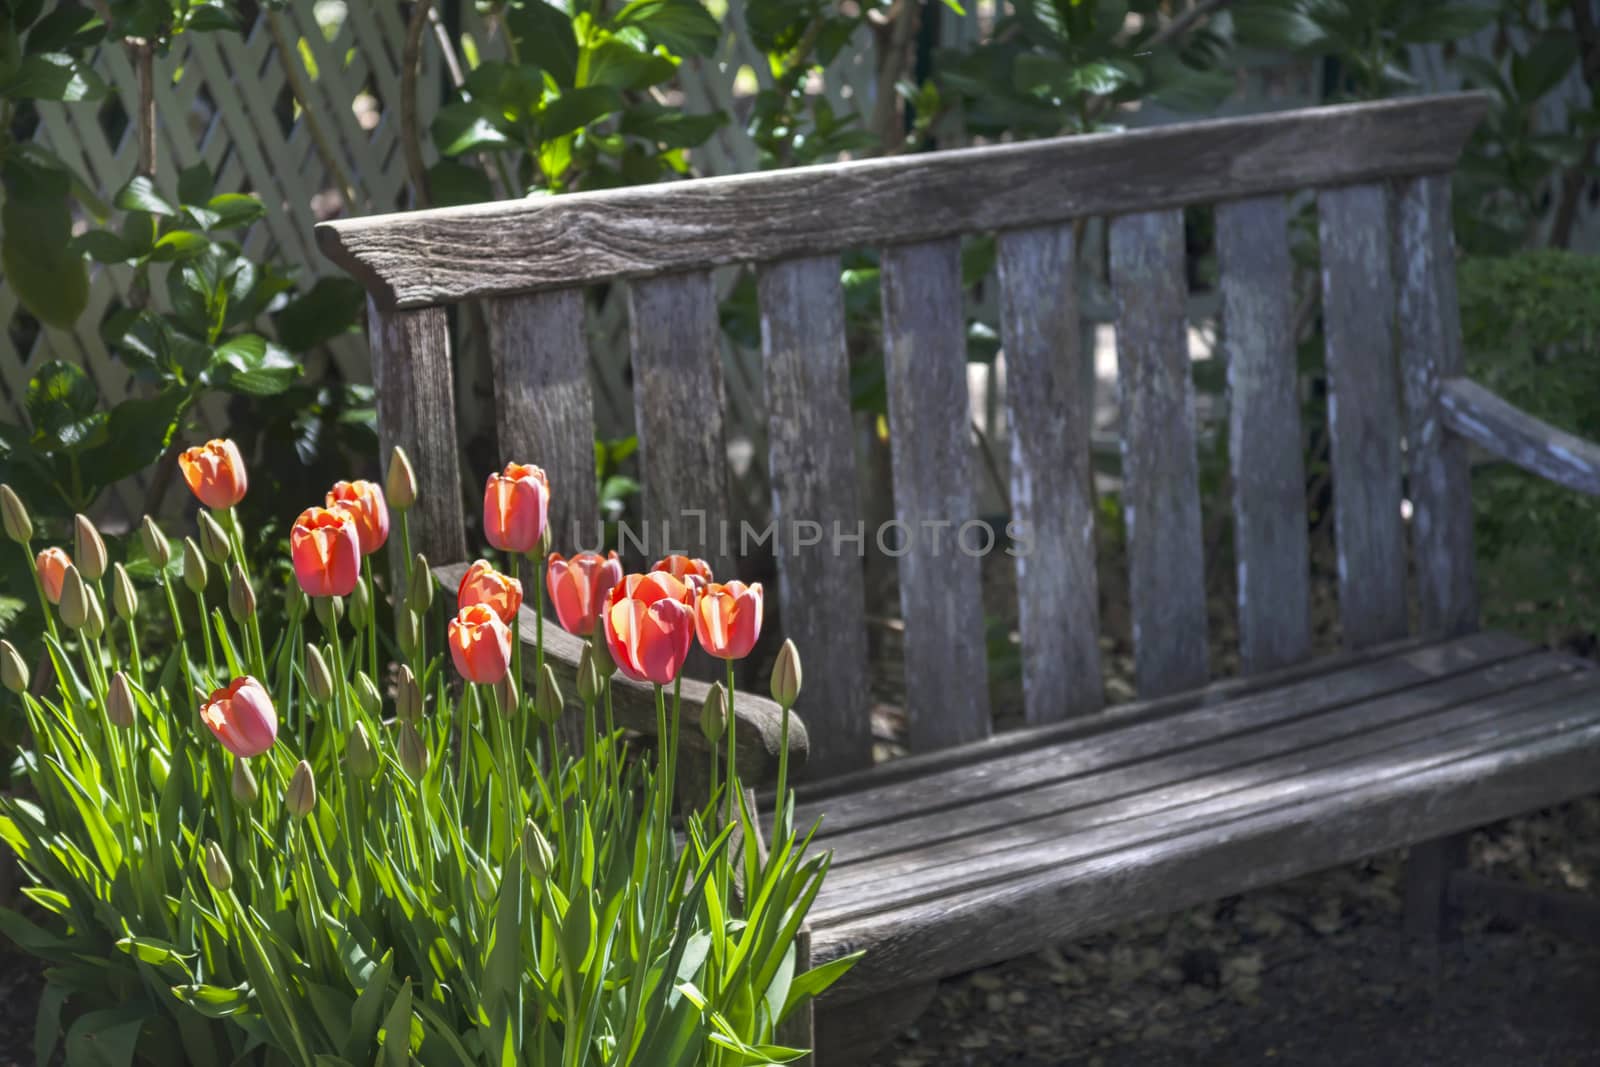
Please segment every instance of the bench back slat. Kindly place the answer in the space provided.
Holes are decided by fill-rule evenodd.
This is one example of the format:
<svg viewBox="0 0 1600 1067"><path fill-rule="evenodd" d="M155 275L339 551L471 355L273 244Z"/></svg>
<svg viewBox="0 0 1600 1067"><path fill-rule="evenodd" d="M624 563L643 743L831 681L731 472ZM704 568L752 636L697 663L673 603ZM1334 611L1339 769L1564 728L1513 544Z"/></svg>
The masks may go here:
<svg viewBox="0 0 1600 1067"><path fill-rule="evenodd" d="M776 540L781 630L821 669L809 671L796 710L808 727L812 760L835 770L870 766L872 751L868 698L868 671L862 555L866 539L858 496L854 428L849 406L849 365L839 257L830 255L778 262L760 271L758 286L769 430L770 473Z"/></svg>
<svg viewBox="0 0 1600 1067"><path fill-rule="evenodd" d="M634 281L628 286L629 332L634 377L633 388L643 490L642 512L649 556L661 555L669 547L706 560L720 580L736 576L729 549L715 524L728 516L728 478L725 440L719 314L710 271L693 271Z"/></svg>
<svg viewBox="0 0 1600 1067"><path fill-rule="evenodd" d="M887 537L891 551L900 552L898 568L905 643L906 701L912 747L930 749L981 739L991 731L983 628L980 559L960 546L964 525L975 519L973 443L971 438L959 238L931 242L887 248L881 258L883 329L895 512L900 531Z"/></svg>
<svg viewBox="0 0 1600 1067"><path fill-rule="evenodd" d="M1292 664L1310 653L1309 558L1305 476L1298 387L1287 198L1276 194L1217 205L1215 223L1229 396L1229 452L1232 483L1241 670L1252 673Z"/></svg>
<svg viewBox="0 0 1600 1067"><path fill-rule="evenodd" d="M1090 433L1093 414L1092 373L1080 330L1073 227L1063 225L1003 232L996 240L1011 455L1010 494L1012 517L1023 540L1016 562L1025 719L1033 725L1098 710L1103 701L1095 537L1096 497L1091 469Z"/></svg>
<svg viewBox="0 0 1600 1067"><path fill-rule="evenodd" d="M486 304L493 363L499 448L502 460L529 458L544 468L551 486L549 525L554 550L570 556L579 547L595 544L598 508L593 447L594 420L582 289L568 289L490 299Z"/></svg>
<svg viewBox="0 0 1600 1067"><path fill-rule="evenodd" d="M387 311L368 298L368 327L374 354L373 375L381 454L386 457L395 445L402 447L410 458L422 492L417 506L408 513L413 549L428 554L431 563L461 560L467 553L447 314L443 307Z"/></svg>
<svg viewBox="0 0 1600 1067"><path fill-rule="evenodd" d="M1394 340L1394 297L1388 191L1382 183L1369 183L1321 191L1318 198L1330 442L1341 624L1347 646L1357 648L1403 637L1408 629L1402 495L1400 404Z"/></svg>
<svg viewBox="0 0 1600 1067"><path fill-rule="evenodd" d="M1477 608L1468 445L1463 438L1445 432L1438 403L1441 380L1464 373L1451 224L1449 176L1431 175L1401 182L1399 197L1399 332L1406 414L1410 498L1413 504L1412 531L1422 632L1429 635L1452 636L1476 629Z"/></svg>
<svg viewBox="0 0 1600 1067"><path fill-rule="evenodd" d="M1132 611L1136 685L1141 696L1154 697L1205 684L1208 677L1207 619L1193 393L1185 316L1187 294L1183 214L1180 209L1121 216L1110 223L1110 271L1118 309L1117 337L1124 511L1128 542L1130 605Z"/></svg>

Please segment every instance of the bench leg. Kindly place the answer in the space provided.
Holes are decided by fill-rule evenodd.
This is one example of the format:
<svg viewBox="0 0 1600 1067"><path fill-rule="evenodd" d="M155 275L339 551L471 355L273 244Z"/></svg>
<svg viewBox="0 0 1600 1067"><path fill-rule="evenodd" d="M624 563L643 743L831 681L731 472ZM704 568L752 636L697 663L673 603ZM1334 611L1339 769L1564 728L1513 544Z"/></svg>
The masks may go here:
<svg viewBox="0 0 1600 1067"><path fill-rule="evenodd" d="M937 982L923 984L874 994L866 1000L839 1005L830 1004L824 996L815 1020L816 1052L807 1067L855 1067L870 1062L872 1054L923 1013L937 991Z"/></svg>
<svg viewBox="0 0 1600 1067"><path fill-rule="evenodd" d="M1406 880L1405 919L1407 932L1423 948L1434 949L1459 938L1459 910L1452 900L1449 890L1452 875L1467 866L1469 833L1462 833L1420 843L1412 847L1406 862Z"/></svg>

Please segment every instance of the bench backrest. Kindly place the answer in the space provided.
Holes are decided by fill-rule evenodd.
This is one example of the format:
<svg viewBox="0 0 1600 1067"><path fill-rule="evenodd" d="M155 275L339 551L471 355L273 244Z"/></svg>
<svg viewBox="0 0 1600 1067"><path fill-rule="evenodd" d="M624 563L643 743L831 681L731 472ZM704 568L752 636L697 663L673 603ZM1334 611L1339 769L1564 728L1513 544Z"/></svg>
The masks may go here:
<svg viewBox="0 0 1600 1067"><path fill-rule="evenodd" d="M582 287L626 278L645 519L672 521L673 539L731 574L713 524L728 513L718 314L710 270L723 264L757 264L774 510L782 539L802 520L854 533L859 515L839 252L879 247L888 398L911 742L920 750L980 739L990 732L979 558L958 548L982 537L962 524L975 518L959 236L996 230L1010 434L1012 515L1033 541L1017 562L1026 719L1037 724L1096 709L1101 700L1090 422L1074 271L1075 221L1108 216L1111 279L1117 300L1123 478L1137 683L1142 696L1203 685L1209 670L1193 396L1185 327L1184 207L1214 204L1227 367L1242 669L1252 673L1303 659L1310 650L1307 525L1291 287L1288 193L1317 189L1340 609L1347 644L1361 646L1403 637L1409 628L1403 490L1411 503L1422 627L1441 634L1472 628L1476 618L1465 447L1439 425L1438 380L1461 373L1448 174L1486 102L1463 94L1310 110L338 222L318 228L323 249L367 285L381 437L406 447L428 487L417 542L437 561L466 556L445 304L483 299L490 324L499 436L504 456L542 464L552 483L558 544L597 515ZM814 765L841 771L870 761L862 560L825 539L816 549L778 552L782 622L810 664L800 711L809 725ZM698 510L708 520L709 544L682 517Z"/></svg>

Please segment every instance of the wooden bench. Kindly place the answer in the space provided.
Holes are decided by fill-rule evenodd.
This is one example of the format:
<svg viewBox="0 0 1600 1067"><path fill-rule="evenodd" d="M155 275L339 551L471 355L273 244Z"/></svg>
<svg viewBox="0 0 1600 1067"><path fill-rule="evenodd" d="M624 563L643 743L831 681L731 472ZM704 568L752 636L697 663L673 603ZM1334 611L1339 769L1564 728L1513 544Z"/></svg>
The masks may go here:
<svg viewBox="0 0 1600 1067"><path fill-rule="evenodd" d="M434 561L467 558L445 306L481 299L490 327L501 452L549 471L558 532L597 515L583 287L626 280L645 518L729 515L714 266L757 265L774 513L854 532L859 511L839 253L879 248L896 519L912 531L898 560L911 757L871 770L862 560L828 545L778 552L780 621L809 664L801 705L812 757L801 817L826 816L820 843L836 851L833 871L812 916L812 962L861 948L868 954L823 1005L823 1014L885 1028L920 1005L935 979L1128 921L1401 846L1414 845L1408 904L1418 932L1437 932L1461 897L1462 831L1600 787L1600 675L1587 663L1477 628L1468 443L1581 491L1600 492L1600 451L1533 420L1464 379L1450 223L1450 173L1486 102L1471 94L1356 105L330 223L318 228L322 248L367 285L381 436L408 449L426 486L418 542ZM959 238L997 231L1014 521L1028 525L1033 550L1017 560L1025 730L991 737L979 560L957 546L975 512ZM1117 296L1123 491L1138 703L1103 710L1088 398L1075 277L1079 221L1107 217L1111 283ZM1192 382L1185 333L1185 208L1205 207L1215 222L1226 360L1241 677L1211 683ZM1311 659L1307 514L1291 290L1290 197L1312 191L1318 213L1342 656ZM749 770L774 755L776 709L747 696L739 708ZM688 523L674 539L728 573L727 552Z"/></svg>

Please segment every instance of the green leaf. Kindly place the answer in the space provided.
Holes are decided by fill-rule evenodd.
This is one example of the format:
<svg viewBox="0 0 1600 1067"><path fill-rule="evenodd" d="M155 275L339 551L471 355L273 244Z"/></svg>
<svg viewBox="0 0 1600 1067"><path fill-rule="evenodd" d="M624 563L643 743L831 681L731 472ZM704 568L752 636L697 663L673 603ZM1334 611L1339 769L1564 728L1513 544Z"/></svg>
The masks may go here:
<svg viewBox="0 0 1600 1067"><path fill-rule="evenodd" d="M624 106L621 94L608 86L598 85L564 91L561 95L545 104L539 124L541 136L547 140L563 136L619 110Z"/></svg>
<svg viewBox="0 0 1600 1067"><path fill-rule="evenodd" d="M66 193L69 186L67 174L17 159L8 159L4 169L5 201L0 210L0 267L9 286L27 310L48 325L70 329L88 302L88 268L81 253L71 247L72 219Z"/></svg>
<svg viewBox="0 0 1600 1067"><path fill-rule="evenodd" d="M151 260L157 262L168 262L187 258L200 254L210 246L210 242L201 234L191 231L178 230L167 233L157 240L151 252Z"/></svg>
<svg viewBox="0 0 1600 1067"><path fill-rule="evenodd" d="M514 142L496 126L483 105L475 101L457 100L439 109L430 128L436 146L442 155L454 156L469 152L510 146Z"/></svg>
<svg viewBox="0 0 1600 1067"><path fill-rule="evenodd" d="M136 473L157 460L176 435L191 398L190 392L182 386L172 386L153 396L128 398L117 404L110 412L105 442L86 454L82 466L100 484L108 485Z"/></svg>
<svg viewBox="0 0 1600 1067"><path fill-rule="evenodd" d="M176 965L182 967L187 972L187 960L195 957L196 952L184 952L175 945L160 939L137 935L130 935L117 940L116 945L123 952L153 966Z"/></svg>
<svg viewBox="0 0 1600 1067"><path fill-rule="evenodd" d="M61 1011L67 997L67 989L55 983L47 983L40 996L35 1025L34 1044L36 1063L42 1065L50 1063L62 1035L60 1019Z"/></svg>
<svg viewBox="0 0 1600 1067"><path fill-rule="evenodd" d="M251 195L236 193L224 193L213 197L205 204L206 209L214 218L206 229L227 229L248 225L265 216L266 212L265 206L259 198Z"/></svg>
<svg viewBox="0 0 1600 1067"><path fill-rule="evenodd" d="M27 37L27 50L32 53L64 52L71 54L84 54L105 36L105 28L93 11L76 0L67 0L34 24Z"/></svg>
<svg viewBox="0 0 1600 1067"><path fill-rule="evenodd" d="M777 1021L785 1019L806 1000L818 997L847 973L850 968L863 957L864 952L858 952L838 958L795 977L790 984L784 1008Z"/></svg>
<svg viewBox="0 0 1600 1067"><path fill-rule="evenodd" d="M184 30L188 32L206 32L225 31L242 32L242 26L238 17L227 5L216 0L200 4L191 8L184 22Z"/></svg>
<svg viewBox="0 0 1600 1067"><path fill-rule="evenodd" d="M92 428L98 403L97 391L80 366L53 359L42 365L28 384L25 409L33 426L36 438L42 437L62 447L70 448L85 442Z"/></svg>
<svg viewBox="0 0 1600 1067"><path fill-rule="evenodd" d="M304 353L338 336L358 329L365 302L365 290L351 278L340 276L319 278L310 290L295 297L273 316L278 339L291 352Z"/></svg>
<svg viewBox="0 0 1600 1067"><path fill-rule="evenodd" d="M184 206L204 204L212 194L214 179L209 167L202 161L182 169L179 175L177 188L179 204Z"/></svg>
<svg viewBox="0 0 1600 1067"><path fill-rule="evenodd" d="M136 175L114 196L113 203L116 208L126 211L137 211L166 216L176 216L179 212L159 192L151 178L143 175Z"/></svg>
<svg viewBox="0 0 1600 1067"><path fill-rule="evenodd" d="M727 121L728 115L720 110L709 114L687 114L679 109L640 103L626 108L620 124L621 132L654 142L669 149L692 148L702 143Z"/></svg>
<svg viewBox="0 0 1600 1067"><path fill-rule="evenodd" d="M228 988L204 984L177 985L171 990L177 999L209 1018L220 1019L245 1011L250 1007L251 993L248 983L241 983L237 986Z"/></svg>
<svg viewBox="0 0 1600 1067"><path fill-rule="evenodd" d="M593 85L608 85L621 90L643 89L670 79L676 73L676 64L672 59L635 49L616 37L603 42L592 50L589 56L589 83Z"/></svg>
<svg viewBox="0 0 1600 1067"><path fill-rule="evenodd" d="M27 98L65 102L97 101L107 93L107 85L93 70L72 56L64 53L44 53L25 56L10 80L0 88L0 95L15 98Z"/></svg>
<svg viewBox="0 0 1600 1067"><path fill-rule="evenodd" d="M616 27L637 26L654 42L678 54L707 56L712 54L721 36L721 28L716 20L698 0L631 0L614 17L613 23Z"/></svg>
<svg viewBox="0 0 1600 1067"><path fill-rule="evenodd" d="M1445 43L1471 35L1493 24L1498 16L1498 11L1493 7L1481 7L1467 2L1448 6L1412 3L1411 17L1396 29L1396 39L1408 44Z"/></svg>
<svg viewBox="0 0 1600 1067"><path fill-rule="evenodd" d="M382 1061L385 1067L411 1067L411 1042L413 1017L411 980L407 978L385 1018L380 1037Z"/></svg>
<svg viewBox="0 0 1600 1067"><path fill-rule="evenodd" d="M579 50L570 15L542 0L526 0L521 4L510 7L505 13L506 23L524 61L530 61L542 68L563 88L576 85Z"/></svg>
<svg viewBox="0 0 1600 1067"><path fill-rule="evenodd" d="M428 169L428 187L435 205L447 206L483 202L493 198L493 192L487 175L479 168L451 159L442 159Z"/></svg>
<svg viewBox="0 0 1600 1067"><path fill-rule="evenodd" d="M100 263L113 263L124 262L138 258L140 252L129 242L115 232L107 230L89 230L73 238L71 245L73 249L88 255L93 260Z"/></svg>
<svg viewBox="0 0 1600 1067"><path fill-rule="evenodd" d="M65 1045L66 1061L72 1067L131 1067L141 1032L149 1018L150 1009L146 1004L135 1001L116 1008L89 1012L75 1020L68 1032Z"/></svg>
<svg viewBox="0 0 1600 1067"><path fill-rule="evenodd" d="M246 334L232 339L217 348L208 377L213 385L235 392L258 396L274 395L287 389L301 373L300 364L283 348L256 334Z"/></svg>

